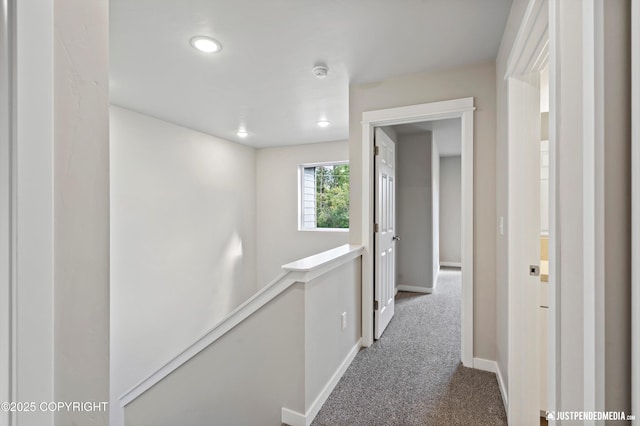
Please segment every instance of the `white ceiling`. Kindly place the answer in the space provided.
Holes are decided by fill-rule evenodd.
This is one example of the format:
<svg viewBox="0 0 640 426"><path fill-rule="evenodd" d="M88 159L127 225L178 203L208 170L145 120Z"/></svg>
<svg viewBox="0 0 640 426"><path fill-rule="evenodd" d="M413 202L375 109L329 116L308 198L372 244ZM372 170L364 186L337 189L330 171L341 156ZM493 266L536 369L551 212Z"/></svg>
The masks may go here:
<svg viewBox="0 0 640 426"><path fill-rule="evenodd" d="M452 119L447 119L407 124L392 126L399 137L407 135L431 131L433 139L437 144L439 153L441 157L456 156L461 155L461 118L456 118Z"/></svg>
<svg viewBox="0 0 640 426"><path fill-rule="evenodd" d="M495 58L512 0L323 0L110 0L111 99L114 104L230 140L257 147L308 143L348 139L348 84L376 81L393 76L475 63ZM224 46L218 54L203 54L193 49L188 42L195 35L212 36ZM327 79L318 80L310 70L318 62L326 63L330 69ZM246 139L237 138L236 132L243 125L250 134ZM328 119L332 124L326 128L318 128L317 120Z"/></svg>

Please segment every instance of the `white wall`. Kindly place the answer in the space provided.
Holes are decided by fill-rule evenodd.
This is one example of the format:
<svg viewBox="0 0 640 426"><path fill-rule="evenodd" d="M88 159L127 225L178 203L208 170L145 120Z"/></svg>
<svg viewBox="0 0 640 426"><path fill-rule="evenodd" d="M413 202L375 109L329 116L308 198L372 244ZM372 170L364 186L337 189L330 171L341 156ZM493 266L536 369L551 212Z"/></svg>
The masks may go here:
<svg viewBox="0 0 640 426"><path fill-rule="evenodd" d="M440 157L440 262L447 262L460 263L461 259L461 156Z"/></svg>
<svg viewBox="0 0 640 426"><path fill-rule="evenodd" d="M112 404L116 404L116 398L181 351L243 301L255 292L256 208L255 150L117 107L111 107L111 348L111 368Z"/></svg>
<svg viewBox="0 0 640 426"><path fill-rule="evenodd" d="M349 95L350 103L350 157L352 161L351 170L351 225L350 242L356 244L362 242L362 211L372 206L362 206L362 113L366 111L468 97L473 96L476 108L474 115L474 253L474 356L490 360L496 360L496 339L495 244L496 240L495 229L495 180L496 72L494 62L489 62L438 71L399 76L376 82L351 86Z"/></svg>
<svg viewBox="0 0 640 426"><path fill-rule="evenodd" d="M109 203L109 127L108 0L81 2L74 0L55 0L54 5L54 37L55 66L54 95L55 143L54 166L54 269L55 273L54 344L54 401L107 401L109 396L109 230L110 226ZM55 424L83 424L106 425L108 421L108 412L63 411L55 413Z"/></svg>
<svg viewBox="0 0 640 426"><path fill-rule="evenodd" d="M126 424L130 426L165 426L236 425L240 426L265 425L281 425L281 411L283 407L303 413L305 409L304 354L305 343L304 298L304 288L297 283L286 290L189 361L125 407Z"/></svg>
<svg viewBox="0 0 640 426"><path fill-rule="evenodd" d="M315 412L313 404L351 352L357 350L361 335L360 317L361 258L357 257L306 283L295 283L185 364L127 405L125 413L127 424L136 426L191 425L281 425L281 408L303 414ZM341 329L341 312L347 312L347 328Z"/></svg>
<svg viewBox="0 0 640 426"><path fill-rule="evenodd" d="M361 261L359 256L358 258L307 283L305 289L305 409L308 410L344 360L347 355L359 341L362 335L361 330ZM347 322L345 330L341 330L341 316L344 311L347 315Z"/></svg>
<svg viewBox="0 0 640 426"><path fill-rule="evenodd" d="M299 230L298 201L299 194L298 185L298 172L300 164L335 161L345 161L349 159L347 141L292 146L262 149L256 151L257 224L257 280L258 288L266 285L280 273L281 265L348 243L349 232Z"/></svg>
<svg viewBox="0 0 640 426"><path fill-rule="evenodd" d="M396 176L397 186L397 224L398 234L401 239L397 245L397 286L404 286L433 288L433 228L432 171L432 135L430 131L421 133L399 136L396 144L397 166Z"/></svg>

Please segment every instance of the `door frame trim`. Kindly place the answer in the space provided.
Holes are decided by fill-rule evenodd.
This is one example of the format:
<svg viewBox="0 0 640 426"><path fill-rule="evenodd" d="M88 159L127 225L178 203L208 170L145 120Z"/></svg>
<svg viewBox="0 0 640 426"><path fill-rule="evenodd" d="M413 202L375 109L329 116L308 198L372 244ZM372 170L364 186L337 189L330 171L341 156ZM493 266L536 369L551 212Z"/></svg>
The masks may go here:
<svg viewBox="0 0 640 426"><path fill-rule="evenodd" d="M363 112L362 117L362 193L362 243L364 247L362 271L362 328L363 346L368 347L373 343L373 316L374 282L373 257L374 196L373 137L375 127L430 121L453 118L461 118L462 134L461 176L462 194L462 227L461 231L462 241L461 259L462 264L461 339L461 360L466 367L473 367L474 330L473 323L474 242L473 213L474 209L473 188L474 181L473 177L474 113L474 97L457 99Z"/></svg>
<svg viewBox="0 0 640 426"><path fill-rule="evenodd" d="M54 5L48 0L8 0L4 5L8 6L8 18L11 22L10 58L13 82L11 116L12 127L9 139L0 142L11 150L11 168L8 183L3 176L1 184L10 184L9 193L0 196L10 196L11 210L8 226L11 235L9 260L11 265L8 288L4 285L3 292L10 292L10 314L9 318L10 348L9 372L11 379L9 398L14 402L37 401L54 401L54 184L54 46ZM55 412L50 411L14 412L9 414L9 425L35 424L54 425ZM1 218L3 227L8 224Z"/></svg>
<svg viewBox="0 0 640 426"><path fill-rule="evenodd" d="M0 101L0 207L0 245L0 313L0 401L14 401L14 361L13 356L14 342L13 321L14 309L13 297L15 293L13 280L15 255L14 226L14 199L15 139L14 135L15 121L15 93L10 89L15 87L14 53L15 29L13 15L15 6L11 0L0 0L0 92L5 95ZM13 424L12 416L9 411L0 411L0 423L8 425Z"/></svg>
<svg viewBox="0 0 640 426"><path fill-rule="evenodd" d="M633 422L634 426L640 425L640 373L640 219L638 219L640 215L640 3L635 0L632 4L632 20L631 24L632 38L632 162L632 279L632 363L632 413L636 414L636 418Z"/></svg>
<svg viewBox="0 0 640 426"><path fill-rule="evenodd" d="M543 68L549 64L549 280L548 351L548 411L556 411L556 377L559 371L556 361L556 335L557 313L558 264L556 254L559 243L556 216L556 149L555 82L556 78L555 47L550 42L550 36L555 36L554 28L549 25L550 15L554 10L547 0L530 0L522 20L507 62L507 69L504 78L508 86L507 102L508 150L508 190L507 219L510 229L518 229L515 222L529 207L521 193L522 180L514 179L513 174L531 164L525 150L517 149L521 142L530 136L530 130L524 126L514 124L527 122L532 114L540 113L539 102L532 103L530 94L540 90L537 77ZM532 339L523 337L530 335L538 336L539 330L538 324L539 304L531 302L528 292L529 288L522 285L522 265L530 263L526 257L523 247L529 244L528 235L507 232L508 301L507 316L509 326L507 334L508 348L508 423L524 424L539 416L540 410L539 398L530 398L527 392L538 395L540 386L539 371L538 337Z"/></svg>

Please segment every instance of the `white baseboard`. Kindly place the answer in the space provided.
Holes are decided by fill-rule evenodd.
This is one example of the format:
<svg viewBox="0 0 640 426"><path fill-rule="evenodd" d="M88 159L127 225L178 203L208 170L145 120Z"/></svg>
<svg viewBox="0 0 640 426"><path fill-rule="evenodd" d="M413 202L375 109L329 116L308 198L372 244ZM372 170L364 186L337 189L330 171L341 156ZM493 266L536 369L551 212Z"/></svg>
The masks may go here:
<svg viewBox="0 0 640 426"><path fill-rule="evenodd" d="M347 355L343 361L322 390L307 410L306 414L302 414L292 410L283 407L281 413L281 420L283 424L294 426L310 426L312 422L330 395L333 390L348 368L358 353L361 347L362 339L359 339Z"/></svg>
<svg viewBox="0 0 640 426"><path fill-rule="evenodd" d="M440 266L443 267L449 267L462 268L462 263L460 262L456 262L440 261Z"/></svg>
<svg viewBox="0 0 640 426"><path fill-rule="evenodd" d="M433 287L410 286L406 285L398 285L397 288L399 291L403 291L414 292L430 294L433 293L434 289Z"/></svg>
<svg viewBox="0 0 640 426"><path fill-rule="evenodd" d="M504 380L503 379L500 368L497 365L496 369L496 373L499 387L503 402L505 410L508 416L509 411L508 410L509 407L508 402L508 395Z"/></svg>
<svg viewBox="0 0 640 426"><path fill-rule="evenodd" d="M296 426L307 426L306 420L306 416L305 415L292 410L286 408L282 408L281 413L281 421L283 425Z"/></svg>
<svg viewBox="0 0 640 426"><path fill-rule="evenodd" d="M394 297L395 296L395 294L396 296L399 291L398 287L395 287Z"/></svg>
<svg viewBox="0 0 640 426"><path fill-rule="evenodd" d="M497 373L497 371L498 367L496 362L494 361L484 359L480 358L474 358L473 361L473 368L480 370L489 372L493 373Z"/></svg>
<svg viewBox="0 0 640 426"><path fill-rule="evenodd" d="M495 361L488 360L480 358L473 358L473 368L484 371L495 373L505 409L508 414L508 397L505 386L500 369L498 365Z"/></svg>

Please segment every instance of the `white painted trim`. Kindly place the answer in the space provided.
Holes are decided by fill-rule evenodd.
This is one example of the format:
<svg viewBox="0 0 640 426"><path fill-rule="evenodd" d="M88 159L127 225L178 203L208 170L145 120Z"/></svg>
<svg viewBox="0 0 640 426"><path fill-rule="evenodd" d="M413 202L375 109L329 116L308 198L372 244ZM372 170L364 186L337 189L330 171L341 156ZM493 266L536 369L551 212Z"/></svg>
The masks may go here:
<svg viewBox="0 0 640 426"><path fill-rule="evenodd" d="M361 193L362 199L361 244L365 247L362 259L361 318L361 327L362 343L365 348L373 344L374 336L374 312L373 308L374 294L374 270L373 233L373 223L375 219L373 202L374 178L373 154L374 134L374 127L370 124L362 124L363 139L361 159L362 164L361 177L362 186Z"/></svg>
<svg viewBox="0 0 640 426"><path fill-rule="evenodd" d="M537 206L532 206L523 193L530 190L532 168L530 145L523 145L523 141L540 140L539 123L534 118L540 114L539 101L538 74L548 62L549 8L546 0L530 0L509 56L505 77L508 81L508 169L508 226L507 239L509 296L508 301L508 395L502 398L510 402L506 405L509 423L528 424L538 419L540 407L537 398L531 398L531 394L539 395L540 380L538 338L538 311L537 294L539 282L524 274L529 264L538 263L539 255L535 258L530 244L539 238L539 227L533 234L532 226ZM554 235L550 231L550 245L555 244ZM555 212L555 205L552 199L550 210ZM554 156L554 148L550 146L550 157ZM550 188L556 182L550 180ZM555 263L555 259L550 258L550 263ZM550 322L555 326L553 317Z"/></svg>
<svg viewBox="0 0 640 426"><path fill-rule="evenodd" d="M48 0L14 0L15 38L15 119L14 143L19 149L14 154L13 230L14 252L12 282L12 302L14 311L12 317L12 398L16 401L54 401L54 239L53 172L54 154L54 4ZM33 413L16 412L11 415L13 425L22 424L54 425L54 412L37 411Z"/></svg>
<svg viewBox="0 0 640 426"><path fill-rule="evenodd" d="M157 370L119 397L121 408L125 406L152 387L204 349L209 346L296 282L307 283L315 278L336 268L361 255L363 247L352 245L345 245L283 266L284 272L233 311L183 351Z"/></svg>
<svg viewBox="0 0 640 426"><path fill-rule="evenodd" d="M14 347L12 333L13 299L12 290L15 246L13 217L15 205L13 201L14 189L13 185L15 161L14 116L15 118L14 92L10 89L14 87L13 52L14 34L12 30L13 22L11 15L13 11L13 4L8 0L1 0L0 5L0 70L0 94L5 96L0 101L0 235L0 391L0 402L14 400L12 387L13 375L13 367L12 352ZM0 410L0 424L9 425L11 421L11 412L4 410Z"/></svg>
<svg viewBox="0 0 640 426"><path fill-rule="evenodd" d="M505 410L505 412L508 412L509 408L508 392L507 392L505 384L500 368L496 364L496 373L497 379Z"/></svg>
<svg viewBox="0 0 640 426"><path fill-rule="evenodd" d="M508 413L508 397L504 381L502 377L502 374L498 365L497 362L480 358L473 358L473 368L476 369L489 372L496 374L496 378L501 395L504 407L506 412Z"/></svg>
<svg viewBox="0 0 640 426"><path fill-rule="evenodd" d="M475 274L474 267L474 159L474 116L472 111L466 111L462 115L461 191L462 195L461 206L462 211L461 230L462 295L461 316L461 360L464 366L471 365L474 352L474 278Z"/></svg>
<svg viewBox="0 0 640 426"><path fill-rule="evenodd" d="M463 112L469 112L475 110L473 98L469 97L451 100L390 108L363 112L362 124L370 124L375 125L375 127L416 122L439 120L440 119L461 117Z"/></svg>
<svg viewBox="0 0 640 426"><path fill-rule="evenodd" d="M474 358L473 361L473 368L479 370L485 371L493 373L497 373L498 369L498 365L495 361L479 358Z"/></svg>
<svg viewBox="0 0 640 426"><path fill-rule="evenodd" d="M452 262L440 261L439 263L441 267L447 267L460 268L462 267L462 263L460 262Z"/></svg>
<svg viewBox="0 0 640 426"><path fill-rule="evenodd" d="M632 262L632 381L632 408L631 413L637 417L633 422L633 426L640 426L640 2L633 0L632 5L632 121Z"/></svg>
<svg viewBox="0 0 640 426"><path fill-rule="evenodd" d="M288 409L283 407L281 410L281 421L283 425L294 426L307 426L307 422L305 414L302 414L296 411Z"/></svg>
<svg viewBox="0 0 640 426"><path fill-rule="evenodd" d="M433 287L411 286L407 285L399 285L396 287L398 291L403 291L420 293L431 294L435 291L435 288Z"/></svg>
<svg viewBox="0 0 640 426"><path fill-rule="evenodd" d="M299 282L308 282L319 276L324 274L331 270L340 266L361 255L363 251L363 247L359 245L352 245L346 244L336 248L325 251L293 262L283 265L282 270L289 272L296 272L304 275Z"/></svg>
<svg viewBox="0 0 640 426"><path fill-rule="evenodd" d="M582 161L583 165L582 193L583 203L583 239L582 243L583 253L583 327L583 410L591 412L604 410L604 345L597 342L604 342L604 199L603 186L598 183L604 181L604 153L603 68L604 64L603 7L602 0L584 0L582 12L582 53L583 85L582 89L583 121L582 131L583 151ZM592 425L597 424L593 419L584 423Z"/></svg>
<svg viewBox="0 0 640 426"><path fill-rule="evenodd" d="M559 64L557 46L553 41L557 39L557 0L549 0L549 98L548 134L549 140L549 229L548 236L549 272L548 277L549 283L548 306L549 312L547 328L547 399L548 411L557 411L557 400L560 371L560 355L558 350L560 335L560 312L559 308L560 300L559 294L560 272L561 268L559 254L560 245L557 200L557 169L558 147L556 132L557 126L557 68ZM555 426L555 420L550 420L551 425Z"/></svg>
<svg viewBox="0 0 640 426"><path fill-rule="evenodd" d="M281 423L292 426L310 426L313 421L337 384L353 361L357 355L361 347L362 339L359 339L347 355L343 361L326 384L320 393L312 403L305 414L300 413L283 407L281 413Z"/></svg>
<svg viewBox="0 0 640 426"><path fill-rule="evenodd" d="M548 4L546 0L530 0L527 7L507 61L505 80L511 76L527 74L531 72L538 72L546 66L548 55Z"/></svg>
<svg viewBox="0 0 640 426"><path fill-rule="evenodd" d="M461 118L462 134L462 258L462 266L461 355L463 365L470 366L473 362L473 279L474 275L473 264L473 130L474 101L472 97L458 99L363 112L362 119L362 194L362 239L361 243L364 248L362 268L362 326L363 346L368 347L373 343L373 242L373 163L372 159L373 129L381 126L453 118Z"/></svg>

